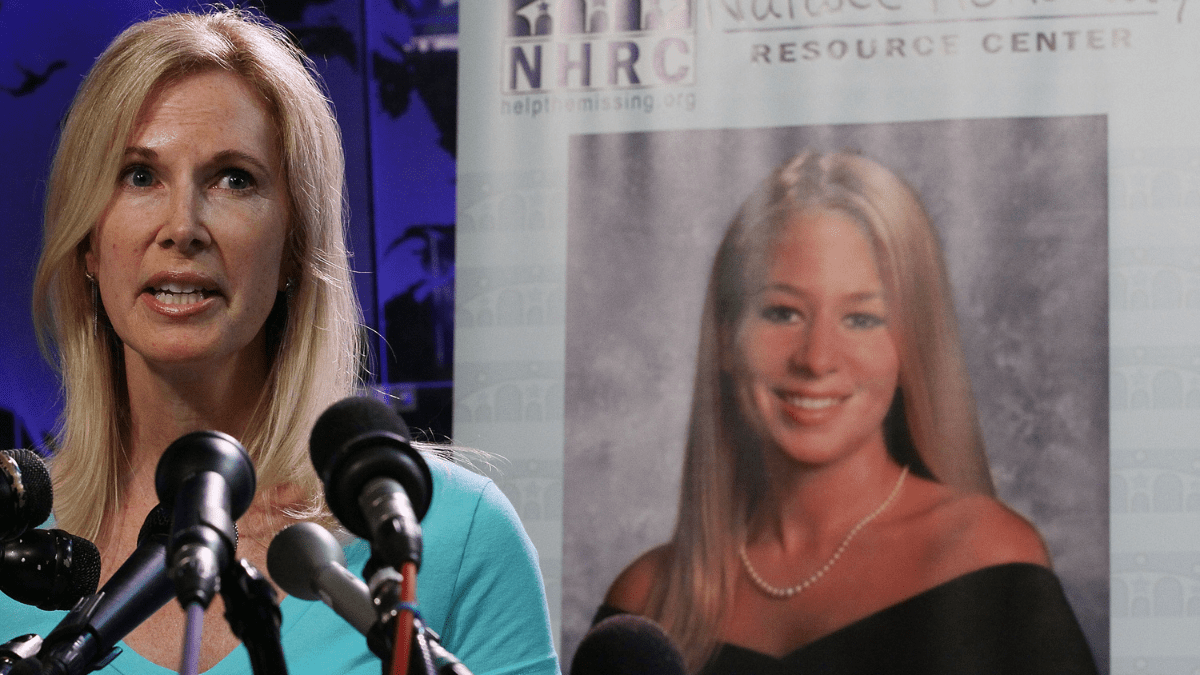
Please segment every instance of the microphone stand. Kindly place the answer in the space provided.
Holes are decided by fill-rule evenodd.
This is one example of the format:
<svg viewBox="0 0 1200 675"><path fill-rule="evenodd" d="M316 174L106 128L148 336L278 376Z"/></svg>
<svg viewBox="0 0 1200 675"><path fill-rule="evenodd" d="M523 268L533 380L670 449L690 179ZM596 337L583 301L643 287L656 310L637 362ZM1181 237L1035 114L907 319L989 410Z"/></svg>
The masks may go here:
<svg viewBox="0 0 1200 675"><path fill-rule="evenodd" d="M425 672L431 675L474 675L454 654L441 645L440 637L437 633L425 626L422 620L418 618L416 622L414 639L420 644L425 662Z"/></svg>
<svg viewBox="0 0 1200 675"><path fill-rule="evenodd" d="M410 635L414 628L414 613L416 564L411 562L402 565L403 575L391 567L377 567L378 559L373 556L368 562L364 573L369 574L372 597L379 613L379 618L368 637L368 645L382 660L382 675L406 675L409 664L411 645Z"/></svg>
<svg viewBox="0 0 1200 675"><path fill-rule="evenodd" d="M400 620L405 611L412 616L411 641L413 649L406 654L408 670L415 675L472 675L471 671L448 650L441 645L439 635L427 627L417 611L411 604L400 602L397 575L391 568L385 568L372 575L373 595L380 610L380 617L367 633L368 648L382 660L382 674L390 675L395 657L394 640L398 633L397 624L404 625ZM374 560L367 564L369 570Z"/></svg>
<svg viewBox="0 0 1200 675"><path fill-rule="evenodd" d="M191 602L184 606L186 616L180 669L178 675L198 675L199 654L202 643L203 618L206 607L199 602Z"/></svg>
<svg viewBox="0 0 1200 675"><path fill-rule="evenodd" d="M69 675L102 669L120 654L121 648L103 643L92 627L95 617L102 612L102 603L106 593L103 589L80 600L76 605L44 640L37 656L30 656L14 664L18 672L27 673L39 672L43 675ZM123 628L132 620L129 613L120 608L115 611L109 608L104 610L105 618L117 617L111 621ZM141 581L146 575L140 570L129 572L123 567L113 576ZM170 589L163 583L155 584L156 579L152 577L144 580L146 586L156 586L155 591L161 596ZM153 556L155 552L138 548L132 556Z"/></svg>
<svg viewBox="0 0 1200 675"><path fill-rule="evenodd" d="M225 604L225 616L234 635L243 641L249 654L253 673L257 675L288 675L280 637L281 613L277 603L275 591L263 575L248 560L240 559L228 567L223 574L220 592Z"/></svg>
<svg viewBox="0 0 1200 675"><path fill-rule="evenodd" d="M410 665L410 670L414 670L412 666L414 661L420 667L416 671L425 675L434 675L435 671L431 652L423 621L414 617L412 642L413 648Z"/></svg>
<svg viewBox="0 0 1200 675"><path fill-rule="evenodd" d="M359 506L369 522L377 522L371 537L372 556L364 570L364 576L369 578L373 597L381 618L392 617L395 627L390 672L385 668L383 675L407 675L412 644L411 636L414 628L417 577L422 551L422 538L419 520L405 489L392 478L381 477L369 480L358 499Z"/></svg>
<svg viewBox="0 0 1200 675"><path fill-rule="evenodd" d="M7 675L16 663L25 659L36 656L42 644L42 638L35 634L27 634L10 640L0 647L0 675Z"/></svg>

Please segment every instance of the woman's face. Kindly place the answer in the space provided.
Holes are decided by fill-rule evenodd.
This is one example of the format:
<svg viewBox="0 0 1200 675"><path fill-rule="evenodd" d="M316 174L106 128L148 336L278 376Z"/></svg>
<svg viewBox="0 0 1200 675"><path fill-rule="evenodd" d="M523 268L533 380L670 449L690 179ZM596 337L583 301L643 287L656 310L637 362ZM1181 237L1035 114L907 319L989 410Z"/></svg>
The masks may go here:
<svg viewBox="0 0 1200 675"><path fill-rule="evenodd" d="M86 262L88 270L97 280L106 313L125 345L127 357L144 359L149 364L219 364L231 357L265 358L264 323L284 282L281 271L288 219L288 195L274 124L260 99L242 79L228 72L211 71L189 76L162 89L147 99L130 134L116 188L90 239Z"/></svg>
<svg viewBox="0 0 1200 675"><path fill-rule="evenodd" d="M735 378L741 412L764 440L795 461L807 465L824 465L869 446L885 451L881 424L897 388L899 365L897 349L888 325L889 309L869 241L855 221L836 211L814 211L791 217L776 242L763 283L750 297L732 341L732 362L724 367Z"/></svg>

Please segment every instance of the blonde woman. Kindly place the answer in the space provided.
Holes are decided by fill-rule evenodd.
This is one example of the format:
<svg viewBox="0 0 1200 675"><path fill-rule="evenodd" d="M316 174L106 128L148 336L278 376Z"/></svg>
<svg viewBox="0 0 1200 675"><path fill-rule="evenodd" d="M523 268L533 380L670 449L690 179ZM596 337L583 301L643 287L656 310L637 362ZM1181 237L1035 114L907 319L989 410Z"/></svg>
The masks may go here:
<svg viewBox="0 0 1200 675"><path fill-rule="evenodd" d="M1038 534L1029 523L994 498L940 249L919 198L897 175L861 155L805 152L776 169L744 203L718 248L706 296L677 524L672 539L634 561L612 585L600 615L628 611L658 620L681 649L691 672L960 673L1094 673L1095 666Z"/></svg>
<svg viewBox="0 0 1200 675"><path fill-rule="evenodd" d="M51 463L57 526L95 541L102 554L102 584L135 549L138 529L157 500L153 480L159 456L170 442L190 431L215 428L241 440L255 463L259 491L241 523L237 554L265 571L266 548L276 532L294 521L309 520L335 527L308 457L307 437L318 415L333 402L355 392L362 367L359 341L360 311L350 278L343 228L344 165L338 126L309 62L275 25L242 11L163 15L125 30L103 53L80 88L64 127L48 187L44 245L35 280L34 316L45 347L60 368L65 402L57 453ZM425 521L425 555L417 590L426 621L474 672L557 672L536 556L510 505L492 482L432 457L435 496ZM289 598L283 600L283 647L293 672L379 672L360 635L324 607ZM127 636L115 666L125 673L156 673L179 664L183 614L173 602ZM247 658L226 624L218 601L205 616L200 668L212 672L248 672ZM61 617L0 601L0 634L47 633ZM361 569L370 552L364 541L349 541L346 550L352 568Z"/></svg>

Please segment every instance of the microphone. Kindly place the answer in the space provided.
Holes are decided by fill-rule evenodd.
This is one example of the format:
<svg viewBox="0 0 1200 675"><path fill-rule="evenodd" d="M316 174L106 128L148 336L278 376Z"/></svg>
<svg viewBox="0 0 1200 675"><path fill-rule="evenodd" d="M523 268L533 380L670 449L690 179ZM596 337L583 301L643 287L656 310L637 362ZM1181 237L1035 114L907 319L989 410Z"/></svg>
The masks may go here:
<svg viewBox="0 0 1200 675"><path fill-rule="evenodd" d="M643 617L621 613L598 622L583 638L572 660L570 675L683 675L687 672L681 655L663 629L656 623Z"/></svg>
<svg viewBox="0 0 1200 675"><path fill-rule="evenodd" d="M196 431L180 437L165 450L156 468L155 485L160 504L172 505L173 516L168 551L168 567L180 604L184 607L194 603L206 609L219 589L221 572L230 564L237 543L234 523L248 508L253 498L256 483L253 465L244 448L231 436L217 431Z"/></svg>
<svg viewBox="0 0 1200 675"><path fill-rule="evenodd" d="M47 520L52 510L52 488L49 474L39 454L27 449L0 451L0 542L9 541L18 537L29 529L39 525Z"/></svg>
<svg viewBox="0 0 1200 675"><path fill-rule="evenodd" d="M0 545L0 590L13 599L46 610L70 609L82 598L95 592L99 581L101 566L99 552L92 542L58 529L45 530L35 529L10 542Z"/></svg>
<svg viewBox="0 0 1200 675"><path fill-rule="evenodd" d="M310 456L325 488L327 502L335 515L352 533L371 541L373 550L395 568L409 561L419 566L421 555L420 520L428 510L432 496L432 478L427 463L410 444L406 425L389 406L372 398L352 397L335 403L318 418L310 437Z"/></svg>
<svg viewBox="0 0 1200 675"><path fill-rule="evenodd" d="M174 594L166 566L166 554L170 531L171 515L160 503L149 513L139 533L137 548L98 592L87 597L78 603L45 639L38 657L20 662L24 672L46 675L79 675L101 667L116 655L113 648L117 642L166 604Z"/></svg>
<svg viewBox="0 0 1200 675"><path fill-rule="evenodd" d="M378 623L378 613L371 598L367 584L348 570L344 551L332 534L318 524L303 522L288 527L276 535L268 548L267 563L271 578L285 592L302 600L321 600L367 638L370 649L384 660L390 657L389 636ZM450 652L440 644L440 638L432 630L424 629L430 654L441 675L471 675L469 670Z"/></svg>
<svg viewBox="0 0 1200 675"><path fill-rule="evenodd" d="M269 546L267 554L267 567L272 580L287 594L309 601L321 600L365 636L377 620L377 612L371 600L367 585L346 568L347 562L343 549L326 529L314 523L302 522L291 525L277 534Z"/></svg>

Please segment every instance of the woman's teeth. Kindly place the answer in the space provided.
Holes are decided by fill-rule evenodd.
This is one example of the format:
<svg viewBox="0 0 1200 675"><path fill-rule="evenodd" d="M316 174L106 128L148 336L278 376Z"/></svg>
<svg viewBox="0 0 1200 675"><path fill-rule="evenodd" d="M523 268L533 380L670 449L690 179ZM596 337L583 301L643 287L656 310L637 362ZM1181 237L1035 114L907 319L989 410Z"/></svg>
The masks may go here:
<svg viewBox="0 0 1200 675"><path fill-rule="evenodd" d="M801 408L811 410L823 409L833 405L838 402L839 399L833 397L819 398L793 396L787 398L787 402L791 405Z"/></svg>
<svg viewBox="0 0 1200 675"><path fill-rule="evenodd" d="M187 286L176 284L169 284L164 287L153 289L154 297L160 302L166 304L184 305L198 303L204 299L206 294L206 290L192 286Z"/></svg>

